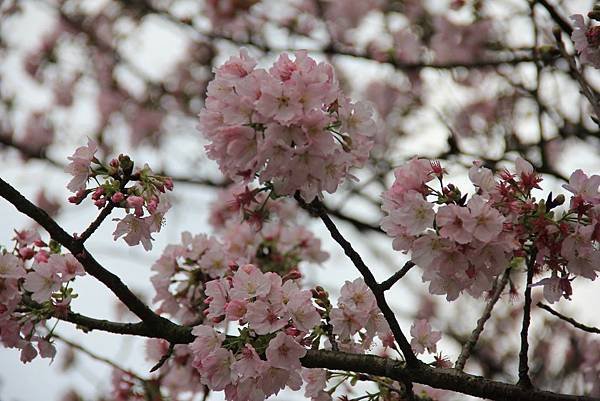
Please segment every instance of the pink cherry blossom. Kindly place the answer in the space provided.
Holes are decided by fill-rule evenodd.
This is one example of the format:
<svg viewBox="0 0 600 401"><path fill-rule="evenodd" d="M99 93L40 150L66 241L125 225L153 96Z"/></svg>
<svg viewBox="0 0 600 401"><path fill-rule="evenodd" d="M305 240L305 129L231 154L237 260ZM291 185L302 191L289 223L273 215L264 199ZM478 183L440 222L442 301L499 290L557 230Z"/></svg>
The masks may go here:
<svg viewBox="0 0 600 401"><path fill-rule="evenodd" d="M327 371L324 369L312 369L302 368L302 377L306 385L304 395L306 397L322 399L325 393L330 398L329 394L324 391L325 387L327 383Z"/></svg>
<svg viewBox="0 0 600 401"><path fill-rule="evenodd" d="M575 14L570 16L570 19L574 22L573 30L571 37L579 54L582 63L590 64L596 68L600 68L600 28L596 26L587 27L584 18L581 14Z"/></svg>
<svg viewBox="0 0 600 401"><path fill-rule="evenodd" d="M196 338L189 346L193 354L200 359L204 359L211 353L220 348L225 337L222 333L219 333L209 326L203 325L199 325L192 328L192 333Z"/></svg>
<svg viewBox="0 0 600 401"><path fill-rule="evenodd" d="M473 218L470 214L467 208L455 205L445 205L440 208L436 216L436 222L440 229L440 234L442 237L450 239L464 245L473 239L473 234L468 228L472 228L474 225Z"/></svg>
<svg viewBox="0 0 600 401"><path fill-rule="evenodd" d="M424 353L426 349L429 353L436 353L436 344L441 338L441 332L437 331L433 331L427 320L422 319L414 322L410 329L410 333L413 338L411 341L411 345L414 351L418 354Z"/></svg>
<svg viewBox="0 0 600 401"><path fill-rule="evenodd" d="M11 254L7 253L5 254L0 254L0 278L10 278L17 279L25 277L26 272L24 270L22 261L18 258Z"/></svg>
<svg viewBox="0 0 600 401"><path fill-rule="evenodd" d="M33 265L33 271L28 273L25 279L23 286L26 290L32 292L32 299L37 302L41 303L49 300L52 293L60 289L61 285L61 280L53 266L47 263L42 264Z"/></svg>
<svg viewBox="0 0 600 401"><path fill-rule="evenodd" d="M269 363L262 360L261 359L252 345L246 344L242 349L238 357L232 366L233 371L243 378L255 378L261 376Z"/></svg>
<svg viewBox="0 0 600 401"><path fill-rule="evenodd" d="M600 176L596 175L589 177L580 169L578 169L571 174L568 184L563 184L563 187L586 202L595 203L600 203L600 194L599 190L600 184Z"/></svg>
<svg viewBox="0 0 600 401"><path fill-rule="evenodd" d="M83 267L79 261L71 254L64 255L49 255L48 263L55 272L60 274L62 283L75 278L75 276L81 276L85 275L85 271Z"/></svg>
<svg viewBox="0 0 600 401"><path fill-rule="evenodd" d="M502 231L505 218L485 200L481 196L475 195L469 201L467 205L470 212L470 219L469 219L463 223L466 230L470 232L474 238L482 242L489 242L497 238Z"/></svg>
<svg viewBox="0 0 600 401"><path fill-rule="evenodd" d="M126 243L131 246L134 246L141 243L146 251L152 249L152 241L151 231L149 223L151 222L146 219L129 214L121 219L114 219L115 221L119 221L113 233L113 236L115 241L122 236Z"/></svg>
<svg viewBox="0 0 600 401"><path fill-rule="evenodd" d="M71 191L75 193L81 190L86 190L86 184L90 174L90 167L95 154L97 150L97 144L92 140L88 138L88 145L77 148L74 154L67 158L72 161L65 167L65 172L66 172L74 176L66 187Z"/></svg>
<svg viewBox="0 0 600 401"><path fill-rule="evenodd" d="M271 283L267 280L265 280L264 274L254 265L249 264L238 269L233 278L233 287L230 291L231 296L235 298L246 299L257 297L265 297L269 292Z"/></svg>
<svg viewBox="0 0 600 401"><path fill-rule="evenodd" d="M293 62L286 53L281 55L270 70L255 69L256 62L243 51L239 57L232 58L216 70L215 79L209 84L206 107L200 115L200 128L210 142L206 147L209 157L217 161L222 172L233 180L248 182L258 176L261 183L272 183L278 194L289 195L299 190L308 201L325 191L334 192L344 178L352 178L349 168L362 166L366 162L372 143L371 137L375 129L370 107L362 103L351 103L341 92L330 65L323 63L318 64L304 52L296 52Z"/></svg>
<svg viewBox="0 0 600 401"><path fill-rule="evenodd" d="M274 367L289 370L298 370L302 368L299 359L306 354L306 349L295 341L292 337L282 332L279 332L276 337L269 342L269 345L266 350L267 361Z"/></svg>
<svg viewBox="0 0 600 401"><path fill-rule="evenodd" d="M196 367L200 372L202 376L202 380L211 390L220 391L235 380L237 376L232 369L232 365L236 362L232 352L223 348L218 348L200 360L194 359L197 363Z"/></svg>

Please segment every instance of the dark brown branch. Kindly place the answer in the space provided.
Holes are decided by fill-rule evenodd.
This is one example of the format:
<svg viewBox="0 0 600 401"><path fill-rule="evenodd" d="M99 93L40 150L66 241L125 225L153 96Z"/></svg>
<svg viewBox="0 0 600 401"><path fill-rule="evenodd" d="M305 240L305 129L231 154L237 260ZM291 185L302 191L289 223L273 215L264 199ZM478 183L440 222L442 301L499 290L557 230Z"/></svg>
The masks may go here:
<svg viewBox="0 0 600 401"><path fill-rule="evenodd" d="M507 401L591 401L600 399L593 397L559 394L552 392L523 387L507 383L503 383L464 373L451 369L434 368L421 364L416 367L409 367L398 361L371 355L361 355L321 350L317 351L309 350L306 356L300 360L304 366L310 368L324 368L334 370L347 370L351 366L353 371L385 377L398 381L406 380L431 386L431 387L449 390L487 399Z"/></svg>
<svg viewBox="0 0 600 401"><path fill-rule="evenodd" d="M307 354L301 360L302 365L309 368L321 368L356 372L384 377L403 382L414 382L483 398L500 401L510 400L535 401L599 401L599 398L554 393L491 380L450 369L433 368L419 362L415 367L410 367L399 361L372 355L351 354L337 351L319 350L307 350ZM88 330L97 330L108 331L121 334L128 334L160 338L170 341L174 338L162 337L161 332L145 331L143 323L133 324L125 324L94 319L71 313L68 321L77 324L83 323ZM191 327L178 326L185 335L181 337L177 343L190 343L195 339L191 334Z"/></svg>
<svg viewBox="0 0 600 401"><path fill-rule="evenodd" d="M82 244L98 229L101 224L105 219L111 213L115 206L112 202L109 201L109 204L104 207L101 211L97 217L88 227L82 234L77 237L77 240Z"/></svg>
<svg viewBox="0 0 600 401"><path fill-rule="evenodd" d="M137 316L145 323L152 326L152 329L159 330L164 334L170 337L177 338L182 335L180 327L167 319L157 315L124 284L119 277L107 270L95 260L82 244L66 232L43 210L34 205L0 177L0 195L13 205L18 210L38 223L50 234L51 238L58 242L71 252L83 266L86 272L100 281L107 287Z"/></svg>
<svg viewBox="0 0 600 401"><path fill-rule="evenodd" d="M518 372L519 376L518 385L528 388L533 387L529 376L528 355L529 346L528 339L528 334L531 318L531 287L533 278L535 262L537 252L534 248L529 257L529 261L527 267L527 274L524 298L523 316L522 327L520 335L521 341L521 345L519 355L519 365Z"/></svg>
<svg viewBox="0 0 600 401"><path fill-rule="evenodd" d="M407 261L402 268L380 284L379 286L382 291L386 291L390 289L396 282L403 278L406 273L416 264L411 261Z"/></svg>
<svg viewBox="0 0 600 401"><path fill-rule="evenodd" d="M579 329L587 332L596 334L600 334L600 329L596 328L597 327L588 326L578 322L572 318L566 316L560 313L553 309L549 306L540 302L536 305L562 320L567 322Z"/></svg>
<svg viewBox="0 0 600 401"><path fill-rule="evenodd" d="M175 345L174 343L170 343L167 351L160 359L150 370L150 372L153 372L161 368L172 355L174 350Z"/></svg>
<svg viewBox="0 0 600 401"><path fill-rule="evenodd" d="M460 354L455 364L455 369L462 371L466 363L484 328L484 326L487 321L491 317L491 313L494 307L501 295L508 281L510 274L510 270L507 269L496 285L496 287L483 312L470 336L463 346Z"/></svg>
<svg viewBox="0 0 600 401"><path fill-rule="evenodd" d="M355 251L351 244L344 238L328 215L321 202L316 199L308 205L298 193L294 196L301 207L313 214L321 218L333 239L341 246L345 253L362 275L366 284L371 290L376 298L377 304L389 325L394 337L400 348L409 366L417 366L420 362L416 357L410 345L402 331L394 313L389 306L385 298L384 290L380 287L371 271L366 265L359 254Z"/></svg>

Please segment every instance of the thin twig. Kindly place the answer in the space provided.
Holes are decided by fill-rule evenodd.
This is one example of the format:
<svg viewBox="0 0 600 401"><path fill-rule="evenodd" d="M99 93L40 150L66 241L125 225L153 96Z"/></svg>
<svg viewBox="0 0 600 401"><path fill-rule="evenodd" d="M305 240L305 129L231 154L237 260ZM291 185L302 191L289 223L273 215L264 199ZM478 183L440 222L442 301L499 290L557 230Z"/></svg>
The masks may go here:
<svg viewBox="0 0 600 401"><path fill-rule="evenodd" d="M77 239L80 243L84 243L99 227L106 217L108 217L113 210L115 206L110 200L109 204L104 207L96 218L82 234L77 237Z"/></svg>
<svg viewBox="0 0 600 401"><path fill-rule="evenodd" d="M382 291L386 291L390 289L394 284L405 276L411 268L415 266L415 263L411 261L407 261L401 269L396 272L390 277L384 281L380 283L379 287L380 287Z"/></svg>
<svg viewBox="0 0 600 401"><path fill-rule="evenodd" d="M52 338L56 339L70 347L79 351L98 361L106 364L114 368L122 371L139 380L143 382L146 380L132 371L124 368L120 366L115 362L105 357L99 355L91 351L79 344L67 339L61 335L53 333Z"/></svg>
<svg viewBox="0 0 600 401"><path fill-rule="evenodd" d="M566 316L560 313L553 309L549 306L540 302L536 305L562 320L567 322L579 329L587 332L596 334L600 334L600 329L596 328L597 327L588 326L578 322L572 318Z"/></svg>
<svg viewBox="0 0 600 401"><path fill-rule="evenodd" d="M528 339L528 334L531 318L531 287L534 271L535 261L537 254L537 250L535 249L530 253L529 262L527 268L527 274L525 292L524 296L523 319L521 334L521 345L519 355L519 365L518 372L519 376L518 385L528 388L533 387L529 376L528 355L529 346Z"/></svg>
<svg viewBox="0 0 600 401"><path fill-rule="evenodd" d="M150 372L153 372L161 368L172 355L174 350L175 344L171 342L167 351L160 359L157 364L153 366L150 370Z"/></svg>
<svg viewBox="0 0 600 401"><path fill-rule="evenodd" d="M475 328L468 339L465 343L455 364L455 369L462 371L484 328L484 326L487 321L491 317L491 313L495 305L499 299L508 281L510 274L510 269L506 269L496 286L491 297L486 305L482 315L478 320Z"/></svg>

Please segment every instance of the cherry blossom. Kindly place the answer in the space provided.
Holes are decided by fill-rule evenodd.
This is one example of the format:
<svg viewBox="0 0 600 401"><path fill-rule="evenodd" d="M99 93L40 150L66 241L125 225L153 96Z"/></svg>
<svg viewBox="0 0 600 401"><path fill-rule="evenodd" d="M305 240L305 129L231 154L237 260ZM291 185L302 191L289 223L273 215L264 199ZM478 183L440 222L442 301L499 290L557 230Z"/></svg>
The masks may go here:
<svg viewBox="0 0 600 401"><path fill-rule="evenodd" d="M574 24L573 30L571 37L579 54L581 62L592 65L596 68L600 68L600 28L596 26L587 27L585 23L584 17L579 14L570 15L570 18Z"/></svg>
<svg viewBox="0 0 600 401"><path fill-rule="evenodd" d="M436 344L441 338L441 332L432 330L431 325L426 320L422 319L414 322L410 329L410 333L413 338L411 341L411 345L414 351L418 354L424 353L426 349L429 353L436 353Z"/></svg>
<svg viewBox="0 0 600 401"><path fill-rule="evenodd" d="M88 138L88 145L77 148L74 154L68 158L71 162L65 167L65 171L73 176L73 177L67 186L68 189L75 193L81 190L86 190L86 184L90 176L90 170L91 164L94 159L97 148L97 144L92 140Z"/></svg>
<svg viewBox="0 0 600 401"><path fill-rule="evenodd" d="M232 179L250 182L257 174L261 183L272 185L277 194L289 195L299 190L308 201L321 195L322 191L334 192L344 178L352 178L348 170L353 167L359 167L365 163L372 144L370 138L375 128L370 108L362 103L352 103L341 92L330 65L323 63L318 64L304 52L296 52L294 62L285 54L281 55L270 70L255 69L256 62L243 49L238 56L232 58L216 70L215 79L209 84L206 106L200 116L200 129L210 142L206 149L209 157L217 161L222 172ZM291 169L287 167L298 163L307 167ZM325 169L315 168L327 160Z"/></svg>

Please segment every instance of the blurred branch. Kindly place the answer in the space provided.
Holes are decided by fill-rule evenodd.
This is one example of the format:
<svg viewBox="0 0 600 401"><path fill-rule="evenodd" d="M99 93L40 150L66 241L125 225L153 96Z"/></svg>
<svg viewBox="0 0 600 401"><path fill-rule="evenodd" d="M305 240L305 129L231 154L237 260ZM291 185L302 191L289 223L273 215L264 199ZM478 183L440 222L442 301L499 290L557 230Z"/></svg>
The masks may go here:
<svg viewBox="0 0 600 401"><path fill-rule="evenodd" d="M600 334L600 329L596 328L597 327L588 326L578 322L574 319L566 316L560 313L553 309L549 306L540 302L536 304L540 308L545 310L551 314L579 329L587 332L596 334Z"/></svg>
<svg viewBox="0 0 600 401"><path fill-rule="evenodd" d="M600 104L595 92L589 86L582 72L578 68L573 56L568 53L562 40L561 33L558 31L554 31L554 35L558 46L561 53L568 63L571 74L579 83L582 93L588 100L594 111L596 117L591 117L593 121L600 126Z"/></svg>
<svg viewBox="0 0 600 401"><path fill-rule="evenodd" d="M555 7L551 5L548 1L544 0L534 0L534 3L537 3L543 6L547 10L551 17L558 25L562 30L570 36L572 34L573 30L570 24L558 11Z"/></svg>
<svg viewBox="0 0 600 401"><path fill-rule="evenodd" d="M71 348L81 352L93 359L108 365L114 368L125 372L131 376L144 383L146 380L132 371L124 368L120 366L115 362L105 357L99 355L91 351L83 346L68 339L59 334L53 333L52 338L56 339L63 343Z"/></svg>

